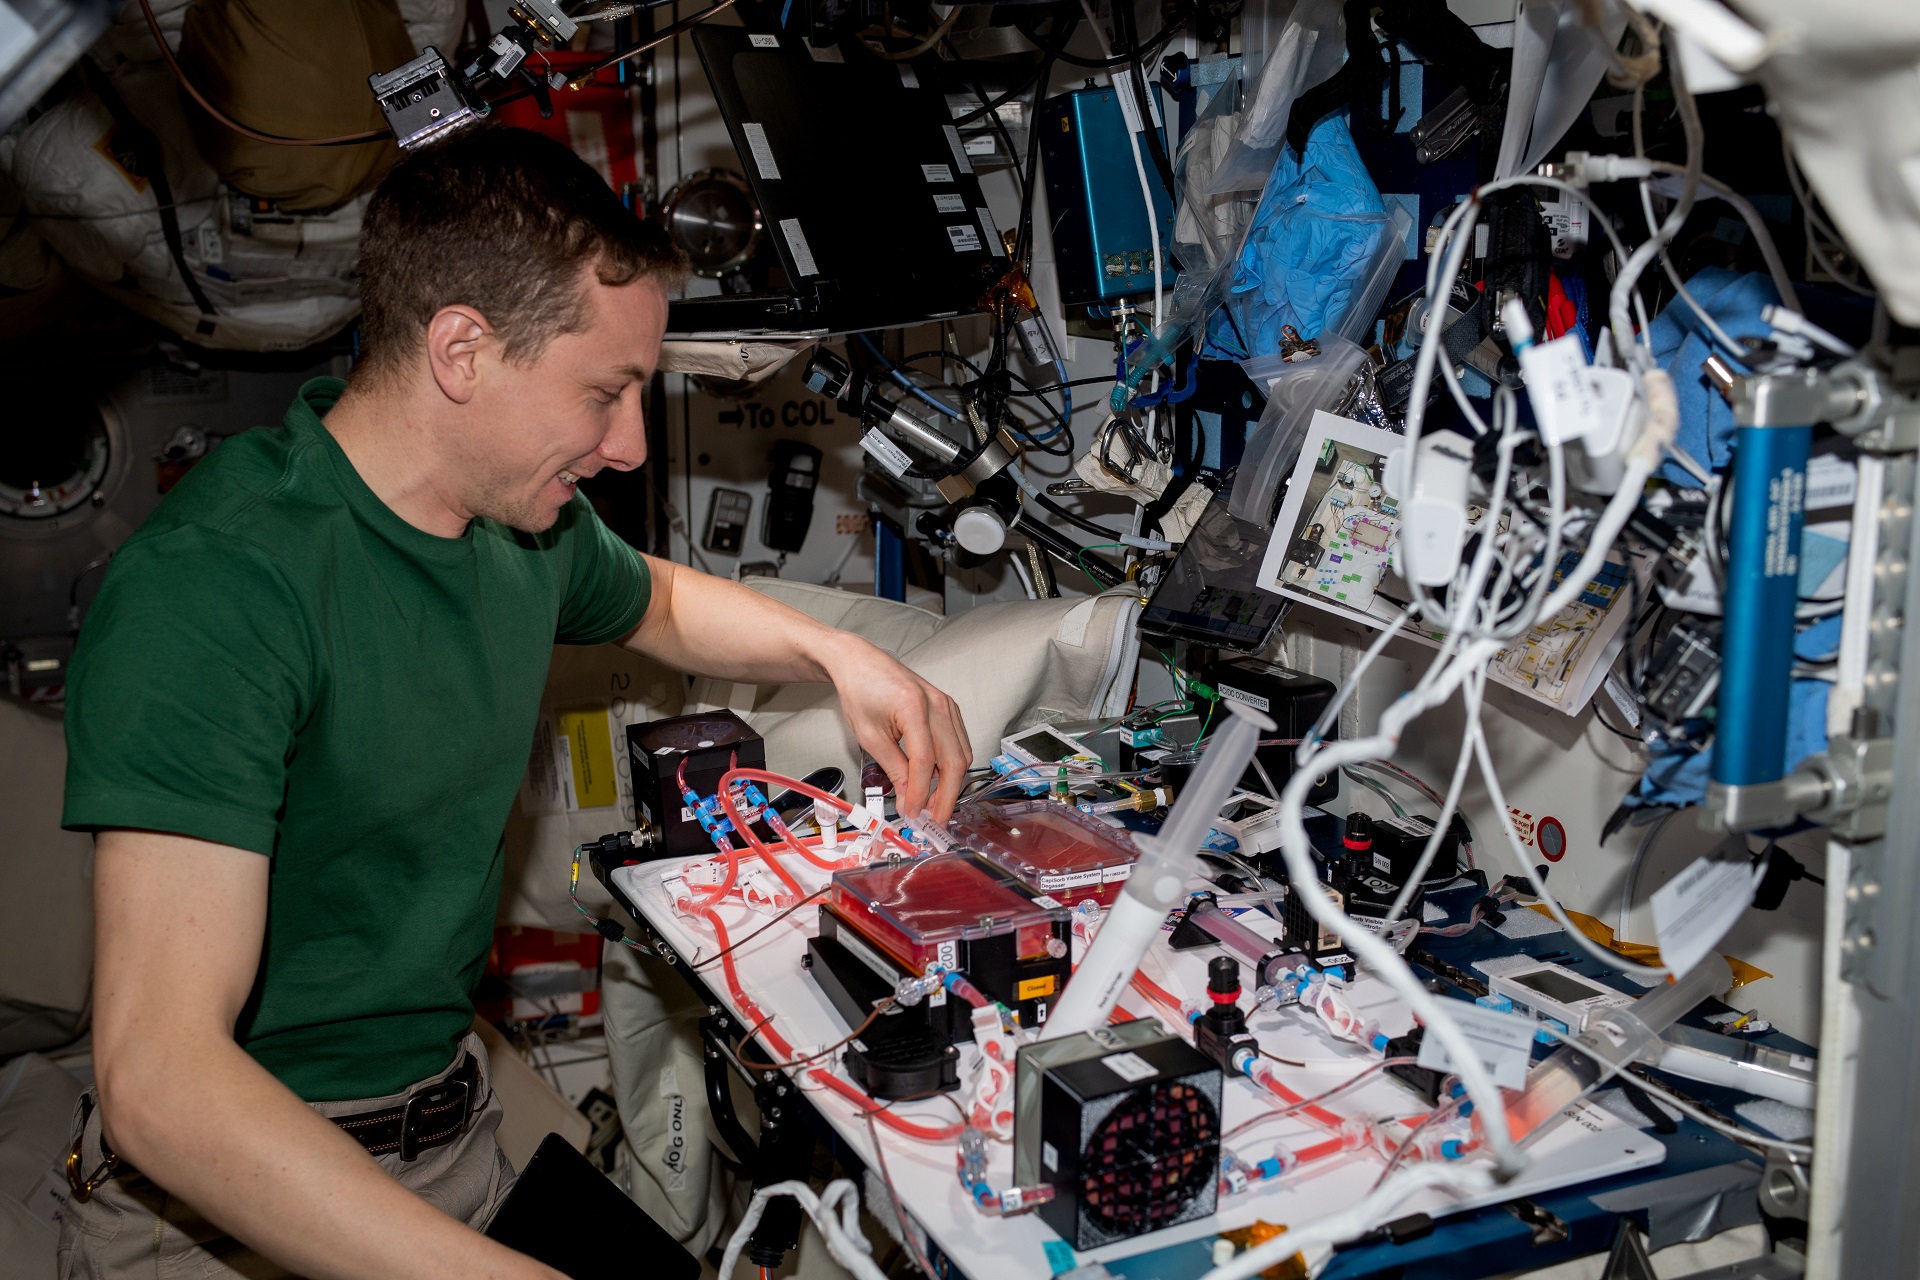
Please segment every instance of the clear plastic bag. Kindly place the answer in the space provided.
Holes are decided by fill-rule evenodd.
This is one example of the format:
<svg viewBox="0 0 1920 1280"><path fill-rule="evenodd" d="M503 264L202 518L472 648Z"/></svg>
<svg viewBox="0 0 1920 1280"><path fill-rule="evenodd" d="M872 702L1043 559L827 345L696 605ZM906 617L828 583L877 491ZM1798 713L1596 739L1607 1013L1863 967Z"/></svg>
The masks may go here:
<svg viewBox="0 0 1920 1280"><path fill-rule="evenodd" d="M1257 75L1249 80L1232 142L1223 161L1216 167L1207 195L1263 189L1284 142L1293 103L1299 95L1337 73L1346 57L1342 6L1335 0L1299 0L1273 43L1265 49Z"/></svg>

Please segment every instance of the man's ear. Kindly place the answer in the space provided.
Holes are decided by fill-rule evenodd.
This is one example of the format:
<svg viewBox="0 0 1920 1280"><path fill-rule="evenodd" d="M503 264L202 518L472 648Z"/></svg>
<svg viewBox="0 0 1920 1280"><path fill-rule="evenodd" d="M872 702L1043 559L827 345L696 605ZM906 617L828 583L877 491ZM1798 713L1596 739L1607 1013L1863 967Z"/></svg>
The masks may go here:
<svg viewBox="0 0 1920 1280"><path fill-rule="evenodd" d="M451 401L465 405L474 395L478 385L480 348L484 340L493 334L484 316L471 307L457 304L441 308L430 320L427 327L425 348L428 365L440 390Z"/></svg>

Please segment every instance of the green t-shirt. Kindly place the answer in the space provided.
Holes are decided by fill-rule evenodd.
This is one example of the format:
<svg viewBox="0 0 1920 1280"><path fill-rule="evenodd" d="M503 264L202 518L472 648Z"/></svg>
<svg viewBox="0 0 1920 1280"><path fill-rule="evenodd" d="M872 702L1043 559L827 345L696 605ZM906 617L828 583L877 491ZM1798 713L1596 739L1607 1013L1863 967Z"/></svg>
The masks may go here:
<svg viewBox="0 0 1920 1280"><path fill-rule="evenodd" d="M268 926L256 986L235 1030L248 1052L307 1101L384 1096L446 1067L472 1018L471 996L489 949L502 873L504 823L526 766L553 645L611 642L639 623L651 591L645 564L576 496L549 531L532 535L479 519L459 538L436 537L403 522L370 491L320 420L344 389L337 379L306 383L280 428L258 428L227 441L180 484L116 555L81 635L68 686L65 826L81 830L124 827L183 834L271 856Z"/></svg>

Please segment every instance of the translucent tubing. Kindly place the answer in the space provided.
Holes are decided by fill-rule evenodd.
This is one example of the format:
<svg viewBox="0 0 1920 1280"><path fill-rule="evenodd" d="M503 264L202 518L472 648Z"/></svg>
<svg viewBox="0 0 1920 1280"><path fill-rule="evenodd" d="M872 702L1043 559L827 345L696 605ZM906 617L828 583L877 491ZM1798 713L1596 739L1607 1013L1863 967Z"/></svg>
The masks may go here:
<svg viewBox="0 0 1920 1280"><path fill-rule="evenodd" d="M1657 988L1630 1004L1594 1014L1590 1028L1576 1037L1581 1046L1565 1045L1529 1071L1525 1088L1506 1110L1507 1133L1516 1141L1545 1129L1579 1098L1608 1080L1628 1064L1641 1059L1657 1063L1662 1047L1658 1034L1706 998L1731 986L1732 973L1724 958L1711 954L1671 984ZM1476 1131L1483 1126L1476 1114Z"/></svg>
<svg viewBox="0 0 1920 1280"><path fill-rule="evenodd" d="M987 1177L987 1134L969 1125L960 1134L956 1152L957 1175L980 1211L996 1216L1007 1216L1030 1211L1053 1199L1056 1191L1050 1183L1027 1187L1012 1187L1003 1192L994 1191Z"/></svg>
<svg viewBox="0 0 1920 1280"><path fill-rule="evenodd" d="M1349 1123L1345 1118L1319 1105L1288 1087L1279 1077L1273 1063L1261 1057L1254 1050L1242 1048L1235 1056L1232 1063L1233 1067L1266 1091L1286 1104L1290 1112L1296 1111L1321 1127L1336 1133L1343 1131Z"/></svg>

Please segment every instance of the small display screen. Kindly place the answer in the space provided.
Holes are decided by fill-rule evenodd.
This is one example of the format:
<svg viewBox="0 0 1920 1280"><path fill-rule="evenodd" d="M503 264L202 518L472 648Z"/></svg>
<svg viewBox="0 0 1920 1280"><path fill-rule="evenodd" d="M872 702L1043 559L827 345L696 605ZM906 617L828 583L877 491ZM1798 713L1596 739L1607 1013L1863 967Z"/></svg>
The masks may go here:
<svg viewBox="0 0 1920 1280"><path fill-rule="evenodd" d="M1513 976L1512 981L1527 987L1563 1004L1573 1004L1604 994L1594 987L1569 975L1550 968Z"/></svg>
<svg viewBox="0 0 1920 1280"><path fill-rule="evenodd" d="M1267 531L1232 516L1225 494L1230 493L1234 476L1230 472L1220 493L1211 500L1145 609L1140 626L1148 633L1241 651L1257 651L1267 642L1285 610L1283 597L1260 590L1254 582L1270 535Z"/></svg>
<svg viewBox="0 0 1920 1280"><path fill-rule="evenodd" d="M1083 749L1061 735L1046 731L1039 731L1015 740L1012 744L1038 761L1055 762L1083 753Z"/></svg>

